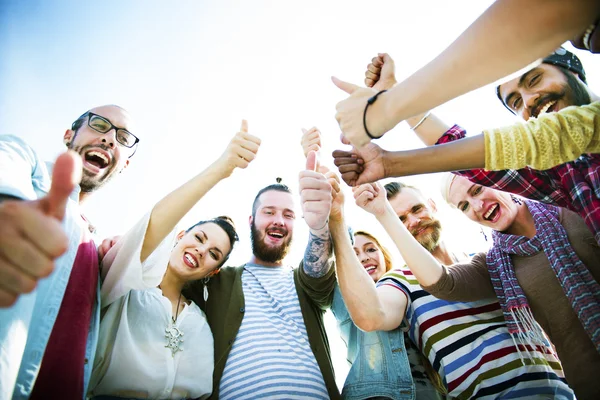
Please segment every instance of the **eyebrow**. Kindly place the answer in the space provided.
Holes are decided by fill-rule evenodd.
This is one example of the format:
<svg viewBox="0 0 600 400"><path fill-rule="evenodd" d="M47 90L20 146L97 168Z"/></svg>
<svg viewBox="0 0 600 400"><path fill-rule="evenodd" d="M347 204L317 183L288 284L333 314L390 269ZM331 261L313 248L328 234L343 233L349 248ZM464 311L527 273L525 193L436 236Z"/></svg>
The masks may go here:
<svg viewBox="0 0 600 400"><path fill-rule="evenodd" d="M281 209L275 206L265 206L261 208L263 209L262 210L268 209L271 210L276 210ZM284 208L282 209L284 213L289 212L295 215L295 213L292 209L286 208Z"/></svg>
<svg viewBox="0 0 600 400"><path fill-rule="evenodd" d="M537 72L538 68L534 68L521 75L518 82L517 86L518 88L522 88L525 84L525 82L530 75L536 72ZM507 106L509 105L509 102L516 93L516 91L512 91L512 92L508 94L504 101Z"/></svg>
<svg viewBox="0 0 600 400"><path fill-rule="evenodd" d="M221 257L223 256L223 252L217 247L215 245L214 250L220 253ZM204 237L207 242L208 238L207 234L203 231L201 231L204 236Z"/></svg>

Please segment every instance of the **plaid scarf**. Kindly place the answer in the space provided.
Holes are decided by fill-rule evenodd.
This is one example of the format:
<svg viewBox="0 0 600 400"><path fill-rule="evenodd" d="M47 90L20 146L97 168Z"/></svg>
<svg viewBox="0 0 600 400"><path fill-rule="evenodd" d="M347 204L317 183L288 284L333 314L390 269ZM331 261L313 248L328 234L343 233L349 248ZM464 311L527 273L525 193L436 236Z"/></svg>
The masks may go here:
<svg viewBox="0 0 600 400"><path fill-rule="evenodd" d="M505 320L512 337L524 345L541 345L545 343L543 331L534 319L525 296L517 280L510 257L511 254L527 257L543 251L581 323L597 349L600 353L600 287L573 249L569 241L564 227L560 224L558 207L527 200L524 202L533 216L537 234L532 238L501 233L493 230L493 248L488 252L486 260L493 286L502 308Z"/></svg>

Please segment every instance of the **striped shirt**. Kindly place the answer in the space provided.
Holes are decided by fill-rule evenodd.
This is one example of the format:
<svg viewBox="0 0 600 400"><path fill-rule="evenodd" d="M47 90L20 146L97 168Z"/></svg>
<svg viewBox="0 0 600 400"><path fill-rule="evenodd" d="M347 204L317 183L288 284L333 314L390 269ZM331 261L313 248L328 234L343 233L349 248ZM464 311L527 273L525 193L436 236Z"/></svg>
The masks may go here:
<svg viewBox="0 0 600 400"><path fill-rule="evenodd" d="M246 264L242 276L242 284L245 301L245 310L243 320L225 366L220 385L219 396L221 400L266 398L273 399L325 399L329 398L322 374L311 350L294 282L293 269L287 266L279 267L266 267L253 264Z"/></svg>
<svg viewBox="0 0 600 400"><path fill-rule="evenodd" d="M453 302L438 299L423 290L414 276L407 268L390 271L378 282L377 286L387 285L398 289L407 295L408 301L406 315L409 337L419 348L442 378L448 390L450 396L462 399L471 398L509 398L538 397L572 399L574 394L564 381L564 376L559 362L555 355L542 353L536 350L531 351L532 358L525 358L523 363L505 324L501 309L497 301Z"/></svg>

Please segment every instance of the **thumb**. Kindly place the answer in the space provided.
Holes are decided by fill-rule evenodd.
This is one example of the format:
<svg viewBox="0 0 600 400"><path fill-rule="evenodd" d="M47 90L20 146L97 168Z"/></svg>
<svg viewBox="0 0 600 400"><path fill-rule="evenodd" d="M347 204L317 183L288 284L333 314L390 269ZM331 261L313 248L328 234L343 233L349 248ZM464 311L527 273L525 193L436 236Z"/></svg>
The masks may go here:
<svg viewBox="0 0 600 400"><path fill-rule="evenodd" d="M339 88L349 94L352 94L355 90L359 88L358 86L341 80L333 76L331 78L334 84Z"/></svg>
<svg viewBox="0 0 600 400"><path fill-rule="evenodd" d="M243 119L241 125L241 132L246 133L248 133L248 124L247 120Z"/></svg>
<svg viewBox="0 0 600 400"><path fill-rule="evenodd" d="M82 171L82 161L80 156L73 151L69 151L60 155L57 159L53 170L51 186L48 195L40 200L40 205L44 213L59 220L63 220L68 199L75 186L80 183Z"/></svg>
<svg viewBox="0 0 600 400"><path fill-rule="evenodd" d="M314 171L318 171L319 164L316 152L311 150L308 154L306 160L306 170Z"/></svg>

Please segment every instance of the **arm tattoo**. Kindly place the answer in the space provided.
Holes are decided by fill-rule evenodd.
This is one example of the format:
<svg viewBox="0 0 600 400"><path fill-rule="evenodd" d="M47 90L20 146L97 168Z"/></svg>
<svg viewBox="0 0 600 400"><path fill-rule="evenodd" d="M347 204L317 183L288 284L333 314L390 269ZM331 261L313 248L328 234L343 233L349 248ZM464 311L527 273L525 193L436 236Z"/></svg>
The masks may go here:
<svg viewBox="0 0 600 400"><path fill-rule="evenodd" d="M329 229L325 229L322 233L320 231L316 234L311 231L309 234L309 241L304 254L303 265L304 270L310 277L317 278L323 276L328 272L329 262L328 262L332 255L332 241L330 236Z"/></svg>

